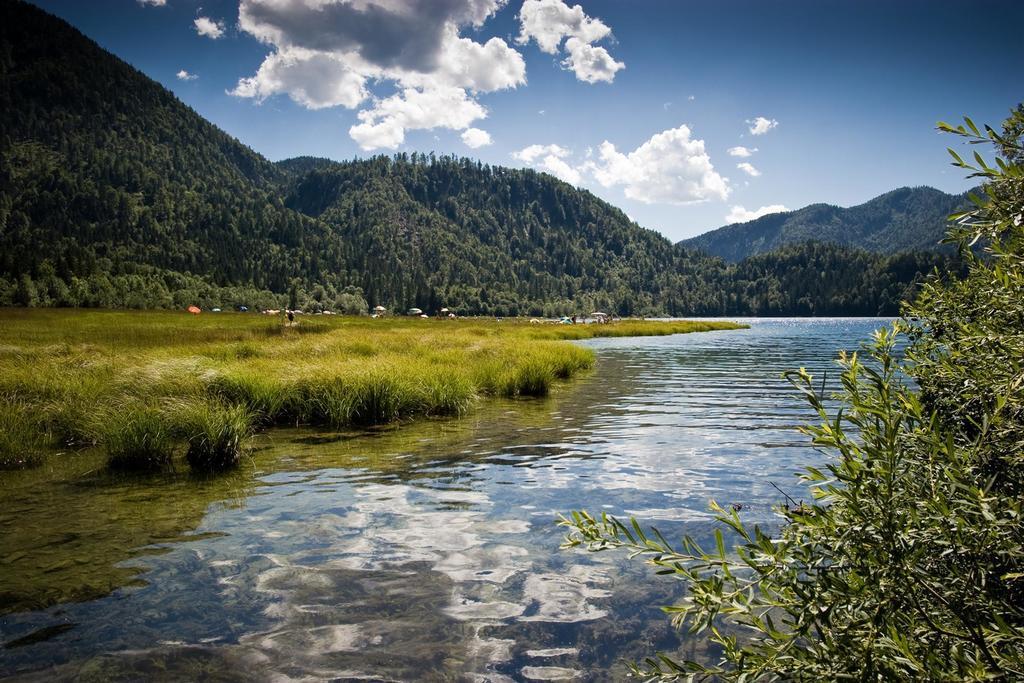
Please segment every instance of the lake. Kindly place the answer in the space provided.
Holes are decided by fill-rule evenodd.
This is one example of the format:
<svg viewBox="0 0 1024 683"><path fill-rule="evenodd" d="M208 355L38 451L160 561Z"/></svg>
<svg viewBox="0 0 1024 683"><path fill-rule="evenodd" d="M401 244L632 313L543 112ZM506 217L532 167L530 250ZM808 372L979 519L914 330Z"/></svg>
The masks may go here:
<svg viewBox="0 0 1024 683"><path fill-rule="evenodd" d="M231 680L354 679L387 680L621 680L626 672L621 658L642 658L660 649L698 658L715 657L705 644L675 632L657 607L679 597L680 586L617 554L562 550L557 514L578 509L634 516L674 539L684 532L706 538L713 528L708 502L740 503L744 520L773 525L782 490L806 499L793 473L824 460L794 428L815 417L780 373L803 366L835 388L837 350L854 350L884 319L754 319L750 329L660 337L598 339L585 342L598 352L595 371L557 388L549 400L485 402L468 417L358 433L276 430L258 437L252 458L236 473L200 480L186 473L124 478L105 472L101 454L81 453L53 459L41 469L0 474L0 676L26 680L195 679Z"/></svg>

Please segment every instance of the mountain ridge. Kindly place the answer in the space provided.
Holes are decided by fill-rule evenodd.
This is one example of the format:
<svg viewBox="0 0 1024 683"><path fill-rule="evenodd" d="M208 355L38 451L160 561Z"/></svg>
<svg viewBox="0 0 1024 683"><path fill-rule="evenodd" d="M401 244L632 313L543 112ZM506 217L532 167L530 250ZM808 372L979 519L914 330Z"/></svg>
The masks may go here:
<svg viewBox="0 0 1024 683"><path fill-rule="evenodd" d="M866 249L878 253L890 253L915 250L949 250L939 244L947 231L947 216L967 204L967 193L950 194L929 186L897 188L850 207L842 207L825 203L814 203L797 210L769 214L750 221L730 224L682 241L678 244L735 262L788 245L813 240Z"/></svg>

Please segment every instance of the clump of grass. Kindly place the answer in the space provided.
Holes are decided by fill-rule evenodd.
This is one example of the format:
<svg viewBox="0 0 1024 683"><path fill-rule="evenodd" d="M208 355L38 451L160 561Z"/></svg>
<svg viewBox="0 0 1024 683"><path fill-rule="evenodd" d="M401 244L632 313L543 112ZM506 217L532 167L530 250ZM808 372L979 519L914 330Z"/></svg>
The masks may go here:
<svg viewBox="0 0 1024 683"><path fill-rule="evenodd" d="M347 345L341 350L346 354L364 357L371 357L375 355L379 352L380 349L366 342L358 341Z"/></svg>
<svg viewBox="0 0 1024 683"><path fill-rule="evenodd" d="M556 352L550 352L546 354L546 361L550 366L555 377L559 379L568 379L579 372L593 367L595 359L593 351L576 345L564 345L558 344Z"/></svg>
<svg viewBox="0 0 1024 683"><path fill-rule="evenodd" d="M165 412L152 405L125 405L105 416L102 438L108 455L108 464L111 468L127 470L155 470L169 467L172 463L174 452L178 444L175 434L174 425Z"/></svg>
<svg viewBox="0 0 1024 683"><path fill-rule="evenodd" d="M348 421L356 425L370 425L385 424L416 413L421 403L420 398L411 383L384 369L374 369L355 376L342 384L346 394L344 401L347 405Z"/></svg>
<svg viewBox="0 0 1024 683"><path fill-rule="evenodd" d="M43 462L44 442L39 424L34 412L22 402L5 400L0 403L0 469L19 469L37 466Z"/></svg>
<svg viewBox="0 0 1024 683"><path fill-rule="evenodd" d="M341 387L339 378L321 374L302 377L295 382L289 395L286 406L286 412L297 424L301 423L337 427L347 425L347 406L344 400L344 392Z"/></svg>
<svg viewBox="0 0 1024 683"><path fill-rule="evenodd" d="M246 443L254 428L254 415L245 405L228 405L198 402L187 413L185 428L188 432L188 448L186 452L186 460L193 469L199 471L223 471L237 466L246 448Z"/></svg>
<svg viewBox="0 0 1024 683"><path fill-rule="evenodd" d="M525 362L512 368L508 374L503 389L503 395L509 397L523 396L536 397L543 397L549 394L551 385L555 379L555 375L550 364L538 359L530 359Z"/></svg>
<svg viewBox="0 0 1024 683"><path fill-rule="evenodd" d="M468 412L476 399L476 391L470 379L463 373L449 370L425 379L423 387L425 406L425 412L430 415L441 416L460 416Z"/></svg>
<svg viewBox="0 0 1024 683"><path fill-rule="evenodd" d="M504 353L476 363L473 379L483 394L508 398L525 397L543 397L549 394L553 382L557 379L567 379L580 371L592 367L594 362L593 351L579 346L536 342L534 347L517 353Z"/></svg>
<svg viewBox="0 0 1024 683"><path fill-rule="evenodd" d="M535 359L527 359L511 365L500 361L493 361L478 367L475 373L475 380L481 392L487 395L511 398L522 396L544 397L548 395L554 376L550 366Z"/></svg>
<svg viewBox="0 0 1024 683"><path fill-rule="evenodd" d="M103 438L104 429L101 420L97 418L96 412L97 404L79 400L75 397L56 400L47 403L40 408L40 425L51 437L55 444L72 448L86 447L98 444Z"/></svg>
<svg viewBox="0 0 1024 683"><path fill-rule="evenodd" d="M14 364L0 363L0 394L18 402L32 413L33 423L45 436L47 441L57 445L74 447L94 445L98 440L96 411L113 389L115 374L103 358L67 358L39 351L33 358Z"/></svg>
<svg viewBox="0 0 1024 683"><path fill-rule="evenodd" d="M387 423L422 412L420 398L411 383L381 367L335 375L324 375L304 379L295 399L300 406L296 412L304 421L339 428L352 425L367 426Z"/></svg>
<svg viewBox="0 0 1024 683"><path fill-rule="evenodd" d="M257 357L261 355L259 348L255 344L248 342L244 342L236 345L232 350L232 354L234 358L242 360Z"/></svg>
<svg viewBox="0 0 1024 683"><path fill-rule="evenodd" d="M208 384L207 389L209 393L227 403L244 405L252 415L254 422L269 424L281 421L291 413L302 412L296 409L290 386L266 374L253 371L236 371L215 376Z"/></svg>

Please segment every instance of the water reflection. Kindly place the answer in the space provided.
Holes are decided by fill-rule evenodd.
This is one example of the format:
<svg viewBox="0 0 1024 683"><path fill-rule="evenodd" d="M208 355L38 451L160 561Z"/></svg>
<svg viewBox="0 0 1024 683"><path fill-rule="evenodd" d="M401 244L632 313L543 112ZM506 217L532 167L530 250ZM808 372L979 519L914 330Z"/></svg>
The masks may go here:
<svg viewBox="0 0 1024 683"><path fill-rule="evenodd" d="M563 387L549 401L489 403L471 417L356 435L282 431L269 434L242 472L204 481L173 475L126 483L103 475L91 455L76 456L43 472L6 474L0 512L0 629L0 674L42 680L95 676L102 678L351 679L598 680L622 678L621 657L643 656L655 649L684 649L692 656L707 656L700 641L681 642L655 606L673 599L677 585L650 580L646 569L613 556L560 552L555 514L580 507L638 516L670 534L709 532L708 499L743 503L746 519L768 522L780 495L771 482L798 493L790 473L820 458L792 428L811 416L779 375L800 364L820 376L840 348L853 348L879 321L757 321L751 330L663 338L594 340L600 359L595 373Z"/></svg>

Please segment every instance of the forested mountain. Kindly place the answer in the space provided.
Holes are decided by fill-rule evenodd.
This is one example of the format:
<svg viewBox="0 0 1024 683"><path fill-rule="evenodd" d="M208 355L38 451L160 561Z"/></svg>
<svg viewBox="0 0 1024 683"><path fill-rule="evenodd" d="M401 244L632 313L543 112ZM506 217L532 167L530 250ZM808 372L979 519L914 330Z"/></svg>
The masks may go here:
<svg viewBox="0 0 1024 683"><path fill-rule="evenodd" d="M147 290L157 272L170 288L187 284L173 274L186 273L207 278L214 285L241 285L284 292L292 277L322 270L324 279L334 281L341 262L339 238L323 225L282 206L276 184L283 176L275 166L201 118L160 85L107 52L66 23L25 3L6 0L0 3L0 194L0 275L17 281L24 275L52 283L54 277L70 285L74 276L79 301L104 305L118 302L108 277L143 273ZM162 297L158 287L143 297Z"/></svg>
<svg viewBox="0 0 1024 683"><path fill-rule="evenodd" d="M682 242L686 246L704 251L733 262L785 246L813 240L855 247L881 253L915 250L938 250L947 228L946 217L967 205L966 194L950 195L930 187L904 187L886 193L857 206L846 208L825 204L814 204L795 211L770 214L748 222L725 226Z"/></svg>
<svg viewBox="0 0 1024 683"><path fill-rule="evenodd" d="M297 177L286 187L285 206L330 224L344 241L346 261L351 269L362 274L359 283L370 300L417 301L427 309L453 302L474 310L511 310L526 302L528 309L541 314L546 304L591 298L591 305L629 309L655 306L672 282L676 250L661 234L640 228L616 208L590 194L535 171L488 166L472 160L447 157L437 158L415 154L342 163L320 163ZM292 160L283 166L293 169L298 163Z"/></svg>
<svg viewBox="0 0 1024 683"><path fill-rule="evenodd" d="M922 276L937 269L952 276L961 277L966 271L963 263L953 257L935 252L917 251L884 255L829 243L805 242L754 256L727 267L723 289L729 293L730 315L758 315L763 316L796 315L804 316L891 315L899 312L898 302L912 299Z"/></svg>
<svg viewBox="0 0 1024 683"><path fill-rule="evenodd" d="M484 165L474 160L416 154L342 162L304 157L273 164L210 124L155 82L107 52L66 23L18 0L0 0L0 304L145 307L297 305L360 312L378 303L393 309L450 307L467 314L548 315L605 310L624 315L869 314L894 312L906 289L943 260L930 253L896 258L827 245L803 244L736 265L672 244L658 233L641 228L610 204L541 172Z"/></svg>

